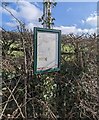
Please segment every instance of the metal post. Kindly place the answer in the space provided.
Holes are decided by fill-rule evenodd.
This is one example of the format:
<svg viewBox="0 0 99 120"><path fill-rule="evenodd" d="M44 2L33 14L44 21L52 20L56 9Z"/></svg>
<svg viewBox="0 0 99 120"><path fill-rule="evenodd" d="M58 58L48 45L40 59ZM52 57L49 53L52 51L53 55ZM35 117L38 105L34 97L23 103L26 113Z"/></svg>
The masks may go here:
<svg viewBox="0 0 99 120"><path fill-rule="evenodd" d="M44 0L43 4L43 8L44 18L44 22L43 27L46 28L51 28L51 1L49 0Z"/></svg>
<svg viewBox="0 0 99 120"><path fill-rule="evenodd" d="M45 1L46 0L43 0L43 13L44 19L43 17L44 23L43 24L43 28L46 28L46 21L45 23L46 19L47 15L46 17L47 11L46 12L47 7Z"/></svg>
<svg viewBox="0 0 99 120"><path fill-rule="evenodd" d="M53 20L56 20L50 15L52 15L51 12L52 7L56 6L56 2L55 4L54 0L43 0L43 15L40 19L39 17L39 22L42 22L43 28L51 29L53 25L54 25Z"/></svg>

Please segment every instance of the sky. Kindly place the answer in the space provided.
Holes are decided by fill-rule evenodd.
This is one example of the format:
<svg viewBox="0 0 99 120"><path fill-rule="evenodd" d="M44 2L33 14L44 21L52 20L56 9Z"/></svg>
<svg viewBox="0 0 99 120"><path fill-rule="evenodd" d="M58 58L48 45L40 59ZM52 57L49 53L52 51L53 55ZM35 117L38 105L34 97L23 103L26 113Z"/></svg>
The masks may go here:
<svg viewBox="0 0 99 120"><path fill-rule="evenodd" d="M56 19L54 23L55 23L54 28L55 29L60 29L62 32L62 34L68 34L73 33L75 34L90 33L90 34L96 32L97 24L97 2L58 2L56 6L52 10L52 16ZM33 30L34 27L42 27L41 23L38 22L38 18L39 18L42 16L43 12L43 4L40 2L33 2L25 1L25 0L21 2L9 2L9 4L7 7L8 10L12 12L12 14L20 20L24 22L26 24L26 28L30 30L31 29ZM2 22L2 27L6 29L7 30L13 30L13 31L17 29L18 23L9 13L0 6L0 13L2 14L2 18L0 22L0 27Z"/></svg>

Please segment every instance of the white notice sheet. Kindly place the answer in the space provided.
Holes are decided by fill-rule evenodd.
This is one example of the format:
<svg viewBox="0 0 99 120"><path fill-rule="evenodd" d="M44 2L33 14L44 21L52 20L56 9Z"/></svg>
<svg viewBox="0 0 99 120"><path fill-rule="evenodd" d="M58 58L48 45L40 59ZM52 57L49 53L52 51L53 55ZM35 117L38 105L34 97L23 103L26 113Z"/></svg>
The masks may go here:
<svg viewBox="0 0 99 120"><path fill-rule="evenodd" d="M58 66L58 33L43 32L37 32L37 69L38 71L42 70L46 70L52 68L50 69L54 68L57 68Z"/></svg>

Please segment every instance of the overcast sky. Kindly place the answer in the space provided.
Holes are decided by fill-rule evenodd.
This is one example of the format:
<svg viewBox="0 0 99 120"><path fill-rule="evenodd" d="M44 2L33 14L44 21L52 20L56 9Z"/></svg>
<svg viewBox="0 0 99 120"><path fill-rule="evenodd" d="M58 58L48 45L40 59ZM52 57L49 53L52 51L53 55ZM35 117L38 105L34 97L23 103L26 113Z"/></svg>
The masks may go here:
<svg viewBox="0 0 99 120"><path fill-rule="evenodd" d="M55 19L55 24L54 28L62 30L62 33L66 34L71 33L79 34L80 33L92 33L96 32L97 22L97 2L58 2L56 7L52 9L52 15L56 20ZM40 23L38 21L38 17L39 19L42 15L43 11L43 7L42 3L38 2L34 2L32 3L24 0L23 2L10 2L10 3L7 7L16 17L24 22L25 22L27 28L33 30L33 27L42 27ZM18 24L15 20L8 12L4 10L0 7L0 12L2 13L2 17L1 22L3 27L7 30L15 30Z"/></svg>

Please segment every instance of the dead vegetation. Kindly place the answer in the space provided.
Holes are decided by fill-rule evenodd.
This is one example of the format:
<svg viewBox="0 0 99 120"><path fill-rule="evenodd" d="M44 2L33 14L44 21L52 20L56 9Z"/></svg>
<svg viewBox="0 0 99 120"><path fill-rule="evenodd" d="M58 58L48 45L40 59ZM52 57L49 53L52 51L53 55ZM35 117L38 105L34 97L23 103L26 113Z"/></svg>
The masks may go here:
<svg viewBox="0 0 99 120"><path fill-rule="evenodd" d="M2 40L1 38L2 46L2 102L0 105L2 105L2 109L1 118L6 120L19 119L25 118L23 119L29 120L34 118L38 120L58 120L59 118L62 120L99 120L99 97L98 74L97 58L98 54L97 45L97 37L95 34L93 35L84 34L80 36L72 35L74 34L66 35L62 35L61 50L61 68L60 72L42 74L35 76L33 73L33 36L32 32L28 32L24 27L23 29L19 28L19 32L12 32L2 31Z"/></svg>

